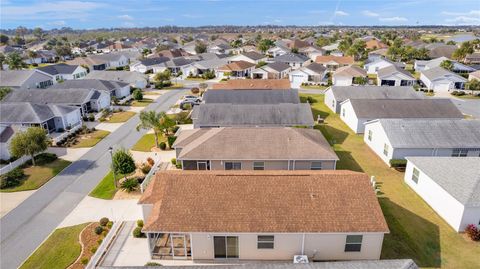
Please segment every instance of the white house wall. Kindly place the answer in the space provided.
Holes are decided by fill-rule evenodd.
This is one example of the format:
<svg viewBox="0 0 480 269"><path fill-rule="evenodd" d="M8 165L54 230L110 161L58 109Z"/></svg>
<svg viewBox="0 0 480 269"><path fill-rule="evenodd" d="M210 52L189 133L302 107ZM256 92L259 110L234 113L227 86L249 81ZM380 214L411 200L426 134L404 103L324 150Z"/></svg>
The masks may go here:
<svg viewBox="0 0 480 269"><path fill-rule="evenodd" d="M333 82L332 80L334 86L351 86L353 78L351 77L339 76L335 76L334 74L333 78Z"/></svg>
<svg viewBox="0 0 480 269"><path fill-rule="evenodd" d="M466 207L464 210L462 218L460 225L460 231L466 230L465 229L467 225L472 224L480 225L480 207Z"/></svg>
<svg viewBox="0 0 480 269"><path fill-rule="evenodd" d="M330 89L325 91L324 100L324 102L329 109L337 114L341 113L340 112L340 107L339 102L336 101L332 90Z"/></svg>
<svg viewBox="0 0 480 269"><path fill-rule="evenodd" d="M364 135L364 142L382 159L385 163L389 165L389 162L392 157L393 150L389 141L382 127L379 122L373 122L375 123L370 123L365 126ZM389 147L389 151L386 157L383 153L384 147L385 142ZM368 140L368 135L370 129L372 132L372 141Z"/></svg>
<svg viewBox="0 0 480 269"><path fill-rule="evenodd" d="M364 127L359 125L364 123L360 122L356 115L350 102L346 101L346 102L342 103L340 109L340 118L351 128L355 133L359 133L363 131Z"/></svg>

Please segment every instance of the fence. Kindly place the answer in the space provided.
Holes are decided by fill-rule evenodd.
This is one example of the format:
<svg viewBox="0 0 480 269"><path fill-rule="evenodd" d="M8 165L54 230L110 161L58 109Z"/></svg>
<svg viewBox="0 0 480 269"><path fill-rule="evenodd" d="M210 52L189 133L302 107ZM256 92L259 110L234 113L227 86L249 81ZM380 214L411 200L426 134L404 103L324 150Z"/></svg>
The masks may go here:
<svg viewBox="0 0 480 269"><path fill-rule="evenodd" d="M89 262L85 268L87 269L91 269L95 268L100 265L100 264L110 248L121 229L124 225L124 222L120 221L116 221L113 225L111 229L100 245L95 253L91 258Z"/></svg>
<svg viewBox="0 0 480 269"><path fill-rule="evenodd" d="M7 173L23 164L27 161L31 159L31 157L29 156L24 156L18 159L13 162L11 162L7 165L1 168L0 169L0 175L3 174Z"/></svg>
<svg viewBox="0 0 480 269"><path fill-rule="evenodd" d="M154 177L155 173L159 170L166 170L168 163L164 162L160 162L160 159L157 159L149 172L143 181L140 186L141 192L142 193L144 192L150 182Z"/></svg>

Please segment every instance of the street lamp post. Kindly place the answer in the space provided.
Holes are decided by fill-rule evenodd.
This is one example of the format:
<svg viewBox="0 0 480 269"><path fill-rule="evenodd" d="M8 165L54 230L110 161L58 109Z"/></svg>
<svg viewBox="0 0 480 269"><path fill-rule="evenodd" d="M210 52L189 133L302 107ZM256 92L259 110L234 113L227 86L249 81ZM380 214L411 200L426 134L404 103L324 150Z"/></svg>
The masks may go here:
<svg viewBox="0 0 480 269"><path fill-rule="evenodd" d="M117 188L116 177L116 175L113 162L113 148L111 147L109 147L108 151L110 152L111 158L111 167L113 174L113 181L115 188Z"/></svg>

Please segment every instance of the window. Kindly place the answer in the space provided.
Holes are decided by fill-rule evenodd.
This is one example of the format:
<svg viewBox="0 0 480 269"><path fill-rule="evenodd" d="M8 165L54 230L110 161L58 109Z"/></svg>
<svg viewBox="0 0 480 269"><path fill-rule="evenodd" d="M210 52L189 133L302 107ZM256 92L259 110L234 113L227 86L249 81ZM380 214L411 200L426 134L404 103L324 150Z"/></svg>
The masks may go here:
<svg viewBox="0 0 480 269"><path fill-rule="evenodd" d="M241 163L239 162L225 162L225 170L241 170Z"/></svg>
<svg viewBox="0 0 480 269"><path fill-rule="evenodd" d="M322 170L322 163L320 162L311 162L311 170Z"/></svg>
<svg viewBox="0 0 480 269"><path fill-rule="evenodd" d="M335 108L335 100L332 100L332 107Z"/></svg>
<svg viewBox="0 0 480 269"><path fill-rule="evenodd" d="M345 117L345 108L343 108L342 111L342 116Z"/></svg>
<svg viewBox="0 0 480 269"><path fill-rule="evenodd" d="M372 137L373 133L372 130L369 130L368 133L368 140L371 141L372 141Z"/></svg>
<svg viewBox="0 0 480 269"><path fill-rule="evenodd" d="M451 156L454 157L466 157L468 153L468 149L453 149L452 154Z"/></svg>
<svg viewBox="0 0 480 269"><path fill-rule="evenodd" d="M265 170L265 163L263 162L253 162L253 170Z"/></svg>
<svg viewBox="0 0 480 269"><path fill-rule="evenodd" d="M419 174L420 174L419 170L415 168L413 168L412 177L412 181L415 181L413 182L418 183L419 178Z"/></svg>
<svg viewBox="0 0 480 269"><path fill-rule="evenodd" d="M384 148L383 153L385 156L388 156L389 148L390 147L386 144L384 144Z"/></svg>
<svg viewBox="0 0 480 269"><path fill-rule="evenodd" d="M274 236L272 235L261 235L257 236L257 249L274 249Z"/></svg>
<svg viewBox="0 0 480 269"><path fill-rule="evenodd" d="M360 252L362 243L363 235L347 235L346 240L345 248L345 252Z"/></svg>

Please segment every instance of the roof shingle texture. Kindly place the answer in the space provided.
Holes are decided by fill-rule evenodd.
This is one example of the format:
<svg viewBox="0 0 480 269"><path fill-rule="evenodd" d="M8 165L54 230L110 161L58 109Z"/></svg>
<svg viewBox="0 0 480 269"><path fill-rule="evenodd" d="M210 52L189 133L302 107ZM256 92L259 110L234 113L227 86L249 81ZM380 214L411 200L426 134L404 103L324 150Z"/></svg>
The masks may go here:
<svg viewBox="0 0 480 269"><path fill-rule="evenodd" d="M248 89L271 90L273 89L277 90L287 90L292 88L288 79L256 79L258 80L250 79L237 79L235 80L229 80L224 82L218 83L212 85L212 89L240 89L238 90Z"/></svg>
<svg viewBox="0 0 480 269"><path fill-rule="evenodd" d="M152 211L142 230L146 231L177 232L262 232L295 233L309 232L314 233L337 232L370 232L387 233L388 228L377 199L367 175L363 173L335 170L337 171L263 171L247 172L217 171L168 171L158 173L138 202L142 204L154 204Z"/></svg>
<svg viewBox="0 0 480 269"><path fill-rule="evenodd" d="M291 103L300 103L298 92L299 91L294 89L286 91L276 91L254 90L212 90L206 91L203 97L203 101L208 104L211 103L221 103L244 104L268 104Z"/></svg>
<svg viewBox="0 0 480 269"><path fill-rule="evenodd" d="M413 87L405 86L332 86L330 90L331 90L337 102L341 102L350 99L424 99L424 96L413 89Z"/></svg>

